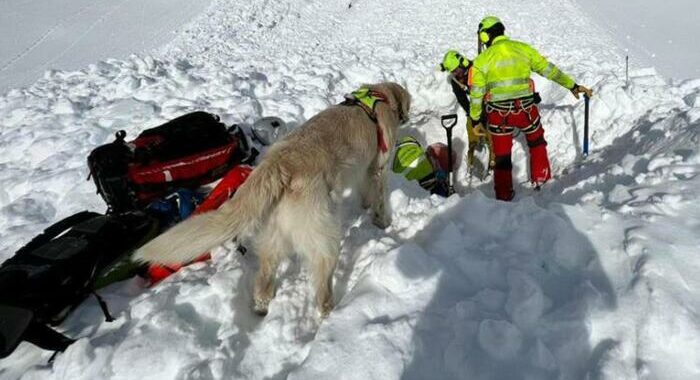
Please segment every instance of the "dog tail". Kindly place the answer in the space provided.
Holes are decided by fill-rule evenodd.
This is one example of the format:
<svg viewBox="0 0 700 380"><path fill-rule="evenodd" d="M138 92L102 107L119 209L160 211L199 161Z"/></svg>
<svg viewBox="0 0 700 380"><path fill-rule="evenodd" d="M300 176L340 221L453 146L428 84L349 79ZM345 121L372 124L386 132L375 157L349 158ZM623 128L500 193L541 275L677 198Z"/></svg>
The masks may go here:
<svg viewBox="0 0 700 380"><path fill-rule="evenodd" d="M232 198L222 205L219 209L193 216L178 224L137 250L134 254L132 260L139 262L156 263L170 265L190 262L204 253L230 239L249 235L257 229L272 207L277 203L283 192L287 181L284 171L274 159L267 162L263 161L251 174L246 181L237 191Z"/></svg>

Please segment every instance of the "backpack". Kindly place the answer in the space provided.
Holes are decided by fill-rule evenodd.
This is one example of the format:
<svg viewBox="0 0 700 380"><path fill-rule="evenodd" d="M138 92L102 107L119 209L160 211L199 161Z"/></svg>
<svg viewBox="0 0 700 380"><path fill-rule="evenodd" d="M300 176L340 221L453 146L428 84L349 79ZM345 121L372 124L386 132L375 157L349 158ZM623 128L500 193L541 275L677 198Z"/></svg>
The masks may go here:
<svg viewBox="0 0 700 380"><path fill-rule="evenodd" d="M234 126L230 129L220 122L218 116L203 112L194 112L179 117L157 127L146 130L129 143L125 142L126 132L118 131L114 142L95 148L88 157L88 166L98 192L108 205L108 213L142 209L150 202L174 191L179 188L196 188L219 179L234 165L254 159L250 152L248 142L241 129Z"/></svg>
<svg viewBox="0 0 700 380"><path fill-rule="evenodd" d="M74 341L50 328L61 323L90 293L95 295L108 321L111 320L105 302L93 291L112 282L124 279L133 275L133 271L114 270L122 260L134 267L128 259L131 252L157 235L159 228L156 220L142 212L129 212L121 214L103 215L92 212L84 211L57 222L17 251L15 255L0 265L0 358L4 358L13 352L19 343L24 340L48 350L62 351Z"/></svg>

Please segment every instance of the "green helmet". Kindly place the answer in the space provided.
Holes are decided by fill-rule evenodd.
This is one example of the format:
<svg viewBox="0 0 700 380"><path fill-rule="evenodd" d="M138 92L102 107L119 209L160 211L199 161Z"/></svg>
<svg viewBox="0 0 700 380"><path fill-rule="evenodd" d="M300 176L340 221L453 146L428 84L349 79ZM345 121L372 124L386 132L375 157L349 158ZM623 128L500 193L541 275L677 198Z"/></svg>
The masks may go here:
<svg viewBox="0 0 700 380"><path fill-rule="evenodd" d="M494 16L487 16L481 21L478 27L478 32L482 32L487 30L499 23L502 23L500 19L498 17Z"/></svg>
<svg viewBox="0 0 700 380"><path fill-rule="evenodd" d="M455 50L449 50L445 55L441 64L440 67L442 71L447 71L451 72L461 66L463 67L467 67L469 61L463 57L460 53Z"/></svg>
<svg viewBox="0 0 700 380"><path fill-rule="evenodd" d="M416 138L412 136L404 136L396 143L396 147L399 147L406 144L416 144L420 146L420 144Z"/></svg>

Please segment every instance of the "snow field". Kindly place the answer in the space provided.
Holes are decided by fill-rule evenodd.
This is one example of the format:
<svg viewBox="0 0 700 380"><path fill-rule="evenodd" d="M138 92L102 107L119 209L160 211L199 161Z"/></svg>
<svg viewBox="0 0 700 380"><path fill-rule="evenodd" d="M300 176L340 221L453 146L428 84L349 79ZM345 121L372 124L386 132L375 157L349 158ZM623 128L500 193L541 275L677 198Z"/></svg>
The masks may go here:
<svg viewBox="0 0 700 380"><path fill-rule="evenodd" d="M157 56L132 56L125 60L107 60L75 72L53 71L28 88L11 90L0 99L0 177L0 247L4 259L51 222L85 208L97 211L105 209L87 178L86 157L91 148L112 139L115 131L126 128L129 136L186 112L201 109L219 114L226 123L250 123L262 116L279 116L295 127L363 83L392 79L406 86L414 97L410 122L401 130L427 143L445 140L438 116L459 110L443 73L434 71L445 50L455 48L474 56L473 30L483 14L500 14L514 38L532 42L557 65L597 92L591 103L591 157L579 162L584 102L576 102L567 91L538 78L537 86L543 96L542 112L555 179L534 197L526 184L518 185L516 203L495 202L489 180L468 193L462 171L459 189L464 194L446 199L430 197L416 185L393 175L390 181L393 224L386 232L373 227L367 215L348 207L341 260L333 281L337 307L325 321L318 318L304 266L295 258L281 267L278 292L263 320L250 312L251 280L257 265L254 255L239 256L230 245L216 251L212 263L192 265L153 289L144 290L136 280L115 285L103 294L118 321L104 324L98 306L89 299L63 326L68 333L82 338L47 367L48 354L25 344L0 364L0 377L30 379L210 379L233 378L450 379L695 378L700 371L697 353L700 344L697 247L700 210L697 205L700 81L670 82L651 69L635 70L625 87L622 61L605 33L597 33L571 2L540 1L471 3L461 7L452 2L355 1L215 3ZM517 183L527 180L527 154L516 142L513 153ZM455 144L463 149L465 136L458 126Z"/></svg>
<svg viewBox="0 0 700 380"><path fill-rule="evenodd" d="M210 0L197 0L191 1L155 0L147 2L132 0L111 1L107 0L38 1L6 0L0 6L0 94L15 87L30 85L42 76L43 71L53 69L72 70L79 69L98 60L110 58L125 58L134 53L147 53L170 41L184 24L208 7Z"/></svg>
<svg viewBox="0 0 700 380"><path fill-rule="evenodd" d="M652 0L642 0L634 2L610 2L599 0L577 1L583 10L610 34L616 37L616 43L629 57L631 67L655 66L666 77L685 80L697 78L700 73L700 54L695 48L696 40L697 17L692 15L698 12L698 4L692 0L677 0L670 2L660 2Z"/></svg>

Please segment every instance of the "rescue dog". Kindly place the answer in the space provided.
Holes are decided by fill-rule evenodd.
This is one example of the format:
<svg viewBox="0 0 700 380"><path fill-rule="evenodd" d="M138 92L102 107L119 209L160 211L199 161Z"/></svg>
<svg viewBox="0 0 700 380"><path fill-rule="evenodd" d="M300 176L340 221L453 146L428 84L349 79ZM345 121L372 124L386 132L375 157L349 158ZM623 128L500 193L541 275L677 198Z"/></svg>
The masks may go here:
<svg viewBox="0 0 700 380"><path fill-rule="evenodd" d="M387 168L399 125L407 120L411 98L409 93L397 83L387 82L364 86L385 98L376 103L373 114L359 106L336 105L319 113L270 148L258 166L230 200L225 203L217 210L194 216L180 223L139 249L134 255L134 261L167 264L189 262L205 252L229 240L255 236L254 249L259 258L259 268L254 281L254 311L264 316L275 293L275 278L278 265L287 254L295 252L304 258L311 272L317 306L324 317L333 309L332 278L340 252L341 224L336 213L341 193L348 188L359 190L364 208L371 208L373 223L380 228L387 228L391 223L385 192Z"/></svg>

